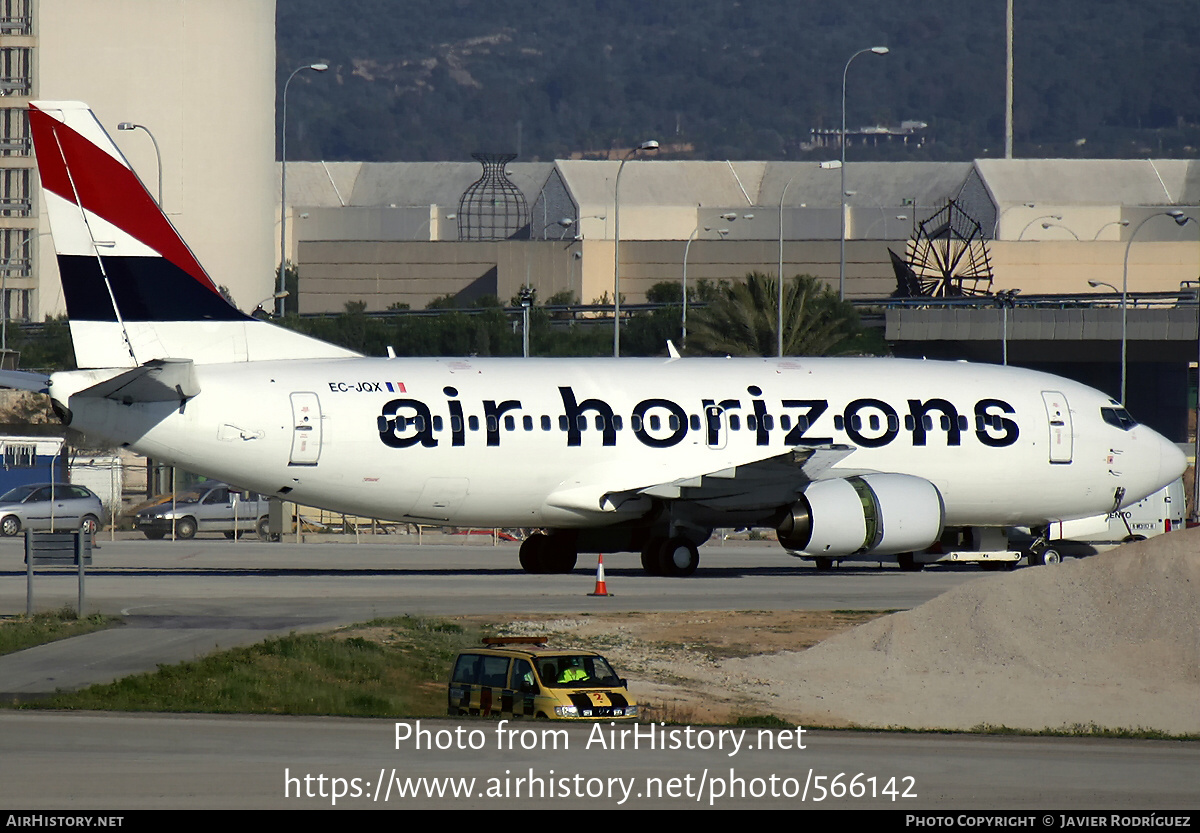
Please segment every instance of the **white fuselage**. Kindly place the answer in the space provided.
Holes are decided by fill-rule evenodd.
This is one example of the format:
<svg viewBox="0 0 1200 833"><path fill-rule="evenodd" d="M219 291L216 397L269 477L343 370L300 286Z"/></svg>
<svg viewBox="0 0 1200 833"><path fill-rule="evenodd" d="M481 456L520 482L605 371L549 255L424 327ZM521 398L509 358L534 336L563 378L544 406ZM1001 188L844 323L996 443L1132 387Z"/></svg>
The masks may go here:
<svg viewBox="0 0 1200 833"><path fill-rule="evenodd" d="M977 364L883 359L379 359L350 358L196 365L200 393L184 403L120 403L108 399L71 397L111 371L56 373L50 393L73 411L73 426L159 459L242 486L305 504L372 517L479 526L566 527L596 526L628 519L640 503L606 504L604 495L671 483L764 460L796 447L851 446L854 450L821 476L836 477L867 471L908 473L931 481L944 497L947 525L999 526L1092 516L1112 511L1116 490L1123 487L1125 506L1160 488L1182 472L1182 456L1174 445L1143 425L1126 430L1102 420L1100 408L1114 404L1102 393L1068 380L1022 369Z"/></svg>

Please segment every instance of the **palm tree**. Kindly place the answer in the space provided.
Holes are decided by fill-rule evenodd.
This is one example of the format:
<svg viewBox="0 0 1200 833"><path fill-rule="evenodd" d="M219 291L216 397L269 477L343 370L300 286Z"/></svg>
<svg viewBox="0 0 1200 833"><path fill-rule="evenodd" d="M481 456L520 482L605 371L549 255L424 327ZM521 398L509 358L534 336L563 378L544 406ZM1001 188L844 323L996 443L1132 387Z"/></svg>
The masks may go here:
<svg viewBox="0 0 1200 833"><path fill-rule="evenodd" d="M689 352L713 355L750 356L774 356L777 349L778 287L774 276L753 271L743 281L725 285L718 298L696 313L688 337ZM784 288L784 355L842 355L865 352L858 316L852 305L838 299L837 295L821 282L809 275L797 275Z"/></svg>

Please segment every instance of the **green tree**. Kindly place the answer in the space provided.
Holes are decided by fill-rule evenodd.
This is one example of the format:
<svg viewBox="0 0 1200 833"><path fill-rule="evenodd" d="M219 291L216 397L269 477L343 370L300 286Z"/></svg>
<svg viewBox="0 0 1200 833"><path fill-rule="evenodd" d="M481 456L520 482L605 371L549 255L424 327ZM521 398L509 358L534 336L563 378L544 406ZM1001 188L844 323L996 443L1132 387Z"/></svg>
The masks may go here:
<svg viewBox="0 0 1200 833"><path fill-rule="evenodd" d="M741 281L723 286L717 297L689 318L688 352L708 355L757 356L774 356L777 350L778 286L775 276L754 272ZM784 286L784 354L813 356L859 354L880 352L863 331L855 308L811 275L798 275Z"/></svg>

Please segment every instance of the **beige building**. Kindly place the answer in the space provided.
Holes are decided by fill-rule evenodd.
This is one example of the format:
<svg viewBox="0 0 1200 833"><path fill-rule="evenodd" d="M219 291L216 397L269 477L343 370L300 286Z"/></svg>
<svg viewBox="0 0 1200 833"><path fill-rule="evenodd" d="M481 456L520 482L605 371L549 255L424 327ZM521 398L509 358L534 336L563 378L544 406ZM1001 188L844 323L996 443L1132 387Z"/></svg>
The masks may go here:
<svg viewBox="0 0 1200 833"><path fill-rule="evenodd" d="M301 312L337 312L349 301L363 301L370 311L404 303L417 310L437 296L493 293L508 301L528 280L543 298L568 289L583 303L612 298L618 215L614 200L618 162L561 160L551 164L511 163L505 169L528 203L528 222L512 238L487 242L459 242L460 199L481 170L473 163L289 163L289 196L295 221L294 258L301 270ZM1090 280L1121 286L1128 245L1130 291L1171 291L1200 276L1197 225L1180 227L1162 214L1173 209L1200 215L1200 162L1173 160L980 160L973 163L851 163L846 169L846 294L850 298L884 297L897 289L888 249L902 255L923 224L937 236L931 219L953 199L975 223L973 245L983 247L994 281L982 289L1020 289L1024 294L1091 293ZM840 270L839 170L815 163L638 161L628 161L621 175L620 214L621 293L629 303L643 300L645 289L659 281L682 281L686 266L687 280L737 278L753 270L812 274L836 284Z"/></svg>
<svg viewBox="0 0 1200 833"><path fill-rule="evenodd" d="M38 215L38 190L25 113L29 100L82 100L89 104L152 194L157 195L161 161L162 206L216 283L228 287L240 307L249 309L272 292L276 242L277 176L274 161L275 2L269 0L7 0L0 5L0 134L0 254L5 272L5 305L11 319L26 320L66 312L47 226ZM120 122L139 124L145 129L117 131Z"/></svg>

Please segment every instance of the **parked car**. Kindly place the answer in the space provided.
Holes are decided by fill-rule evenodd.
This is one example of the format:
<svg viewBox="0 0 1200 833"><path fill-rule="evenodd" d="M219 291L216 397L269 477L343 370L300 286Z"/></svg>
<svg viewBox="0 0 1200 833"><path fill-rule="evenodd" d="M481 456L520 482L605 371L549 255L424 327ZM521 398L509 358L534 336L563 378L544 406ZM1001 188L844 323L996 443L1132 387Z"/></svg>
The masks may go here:
<svg viewBox="0 0 1200 833"><path fill-rule="evenodd" d="M639 707L629 694L626 680L618 677L604 657L592 651L547 648L547 637L490 637L483 640L484 646L462 651L456 659L448 689L448 712L451 716L470 715L588 720L633 720L638 716Z"/></svg>
<svg viewBox="0 0 1200 833"><path fill-rule="evenodd" d="M134 526L151 539L161 539L173 533L175 539L191 539L199 532L219 532L231 539L242 533L255 532L265 540L268 535L268 499L250 491L236 488L223 483L209 481L200 484L193 489L175 496L167 495L156 502L137 511L134 517Z"/></svg>
<svg viewBox="0 0 1200 833"><path fill-rule="evenodd" d="M20 533L22 529L61 531L80 529L89 534L95 534L99 529L104 510L101 500L87 488L66 483L39 483L18 486L0 496L0 534L11 537Z"/></svg>

